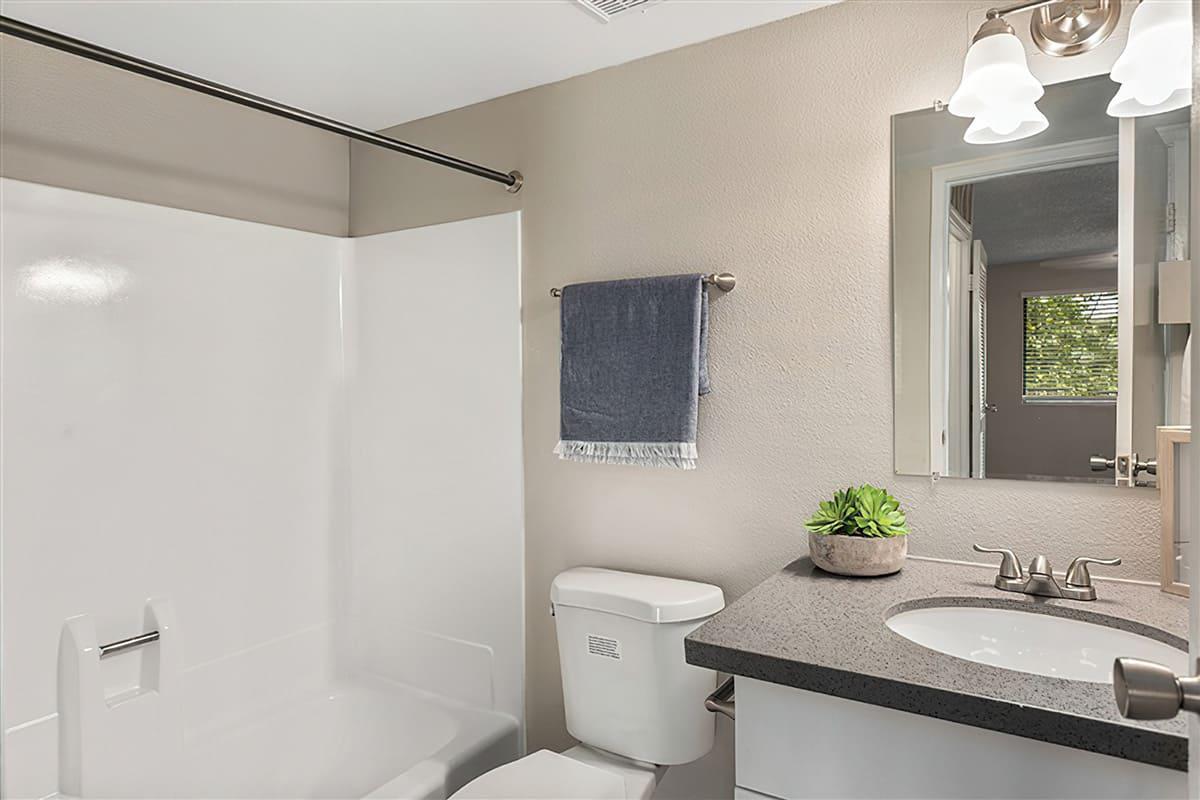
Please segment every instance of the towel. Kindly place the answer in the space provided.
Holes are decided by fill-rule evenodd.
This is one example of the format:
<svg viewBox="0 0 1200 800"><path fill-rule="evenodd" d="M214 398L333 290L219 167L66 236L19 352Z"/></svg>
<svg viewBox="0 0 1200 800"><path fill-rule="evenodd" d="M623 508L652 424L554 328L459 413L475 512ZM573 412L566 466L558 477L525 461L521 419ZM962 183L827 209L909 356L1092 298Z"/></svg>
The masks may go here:
<svg viewBox="0 0 1200 800"><path fill-rule="evenodd" d="M695 274L567 285L561 293L560 440L553 451L563 459L582 462L670 467L688 470L696 468L696 429L698 397L710 391L707 369L707 329L708 305L701 275Z"/></svg>

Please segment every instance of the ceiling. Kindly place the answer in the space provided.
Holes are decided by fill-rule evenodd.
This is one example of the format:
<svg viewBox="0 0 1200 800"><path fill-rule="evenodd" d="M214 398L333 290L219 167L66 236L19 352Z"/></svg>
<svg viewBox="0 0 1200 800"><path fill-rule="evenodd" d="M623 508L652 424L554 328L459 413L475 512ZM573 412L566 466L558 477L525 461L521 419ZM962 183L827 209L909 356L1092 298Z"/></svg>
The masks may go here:
<svg viewBox="0 0 1200 800"><path fill-rule="evenodd" d="M87 0L0 0L0 11L9 16L362 127L375 130L694 43L828 5L834 0L668 0L624 13L605 24L573 0L428 0L280 2L223 2L219 0Z"/></svg>
<svg viewBox="0 0 1200 800"><path fill-rule="evenodd" d="M982 241L991 266L1052 260L1104 252L1116 252L1117 246L1118 164L1111 162L1051 171L1024 173L975 183L972 237Z"/></svg>

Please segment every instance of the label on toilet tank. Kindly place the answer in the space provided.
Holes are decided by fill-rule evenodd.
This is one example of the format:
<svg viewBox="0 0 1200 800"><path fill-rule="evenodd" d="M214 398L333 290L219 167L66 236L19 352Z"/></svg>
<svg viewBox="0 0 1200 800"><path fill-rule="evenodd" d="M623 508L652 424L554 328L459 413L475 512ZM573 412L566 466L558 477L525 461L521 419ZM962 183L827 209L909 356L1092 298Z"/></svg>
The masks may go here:
<svg viewBox="0 0 1200 800"><path fill-rule="evenodd" d="M589 654L621 661L621 645L619 640L590 633L587 637L587 649Z"/></svg>

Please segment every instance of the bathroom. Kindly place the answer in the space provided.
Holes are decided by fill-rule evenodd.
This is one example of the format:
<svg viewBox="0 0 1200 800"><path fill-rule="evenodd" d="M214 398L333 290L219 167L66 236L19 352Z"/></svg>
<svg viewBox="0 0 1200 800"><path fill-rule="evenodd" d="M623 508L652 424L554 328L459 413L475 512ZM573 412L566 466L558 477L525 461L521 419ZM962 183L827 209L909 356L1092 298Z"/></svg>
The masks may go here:
<svg viewBox="0 0 1200 800"><path fill-rule="evenodd" d="M1195 216L1187 103L1161 113L1177 136L1170 159L1156 114L1118 119L1106 113L1135 15L1188 2L1084 3L1101 28L1086 52L1052 57L1031 38L1032 7L1004 15L1019 42L1050 127L1014 143L966 144L967 119L947 111L989 4L951 1L647 2L603 16L583 3L317 2L8 2L0 10L0 203L3 336L0 703L0 794L4 797L448 797L526 755L576 749L559 646L569 619L551 593L557 577L584 566L690 582L711 626L690 633L685 655L711 684L688 701L702 743L632 797L1200 797L1187 783L1187 719L1122 723L1109 675L1069 683L1060 717L1096 719L1056 743L1043 717L979 704L941 685L941 719L867 693L863 684L809 684L797 667L776 678L719 637L758 634L772 664L801 659L813 632L854 613L797 595L760 613L745 605L786 582L800 592L841 589L893 612L913 579L922 598L963 595L1048 611L1028 617L1130 619L1181 654L1188 638L1188 520L1200 519L1183 413L1187 319L1200 308L1186 250L1163 233L1165 213L1127 202L1142 175L1172 193L1176 232ZM1031 264L1114 252L1120 330L1155 340L1115 369L1135 382L1075 408L1105 417L1105 440L1081 474L977 467L973 419L1006 403L971 392L970 325L935 320L931 254L949 243L931 232L929 180L920 203L898 202L906 171L1088 141L1037 169L1115 165L1108 224L1093 247L1022 255ZM708 391L694 405L694 470L563 460L563 316L573 285L682 274L734 276L733 289L706 285ZM807 522L837 489L883 486L906 513L908 561L891 578L834 578L812 566ZM1121 558L1120 566L1096 566L1094 603L998 590L1000 559L973 546L1015 550L1025 575L1041 554L1062 585L1076 557ZM352 126L361 137L65 50L32 26ZM1019 708L1053 708L1042 675L955 658L952 679L988 669ZM825 762L777 766L771 730L754 722L774 707ZM846 639L934 654L882 624L844 628ZM369 132L481 166L483 177L370 141ZM1008 168L944 176L945 209L962 215L952 188L1002 179ZM813 744L835 730L865 739L851 760ZM627 797L577 788L459 796ZM931 747L895 744L888 713ZM160 637L98 657L99 647L153 631ZM930 579L935 569L969 570L973 581ZM1136 158L1144 132L1159 138L1153 158ZM1008 265L992 257L991 284Z"/></svg>

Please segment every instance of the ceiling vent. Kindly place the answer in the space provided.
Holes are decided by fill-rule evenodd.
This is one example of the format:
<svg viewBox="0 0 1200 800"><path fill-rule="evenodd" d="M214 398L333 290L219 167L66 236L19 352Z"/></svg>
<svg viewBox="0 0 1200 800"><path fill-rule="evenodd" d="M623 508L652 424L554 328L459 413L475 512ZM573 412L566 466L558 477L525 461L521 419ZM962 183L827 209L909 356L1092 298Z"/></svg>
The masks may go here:
<svg viewBox="0 0 1200 800"><path fill-rule="evenodd" d="M638 8L644 8L660 1L661 0L577 0L577 2L598 18L605 22L625 13Z"/></svg>

